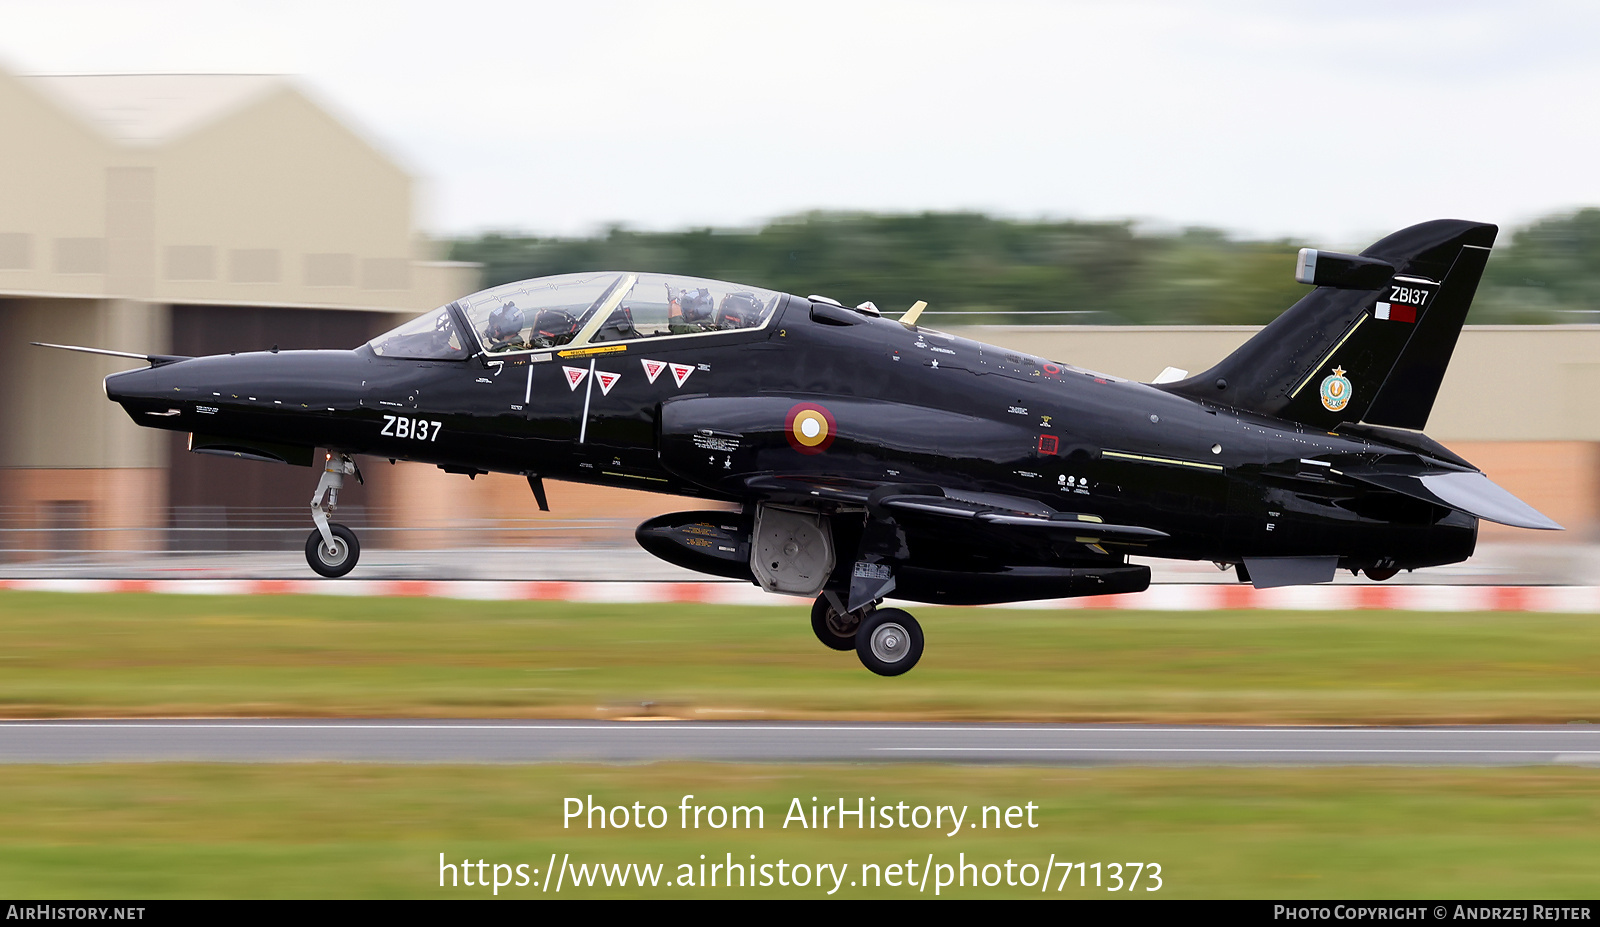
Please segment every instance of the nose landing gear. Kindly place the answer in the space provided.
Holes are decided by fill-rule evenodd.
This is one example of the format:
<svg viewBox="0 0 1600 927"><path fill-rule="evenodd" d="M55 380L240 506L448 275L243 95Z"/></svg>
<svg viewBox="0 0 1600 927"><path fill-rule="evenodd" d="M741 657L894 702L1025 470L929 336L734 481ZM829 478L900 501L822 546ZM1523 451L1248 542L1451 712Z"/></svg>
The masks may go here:
<svg viewBox="0 0 1600 927"><path fill-rule="evenodd" d="M871 604L853 613L844 612L837 597L825 593L817 598L812 608L812 628L818 639L828 648L841 651L854 650L865 667L877 675L894 676L908 672L918 663L925 647L921 626L909 613L897 608L880 609Z"/></svg>
<svg viewBox="0 0 1600 927"><path fill-rule="evenodd" d="M347 574L358 562L360 551L359 540L353 531L345 525L334 523L327 526L333 538L332 544L325 541L319 529L312 532L308 538L305 549L308 563L313 570L325 577L334 578Z"/></svg>
<svg viewBox="0 0 1600 927"><path fill-rule="evenodd" d="M334 578L347 574L357 565L360 553L360 544L354 532L342 524L330 523L328 515L337 505L345 474L353 474L362 482L360 473L353 460L346 454L328 453L326 464L311 501L311 517L317 528L307 538L305 551L308 563L314 571L325 577Z"/></svg>

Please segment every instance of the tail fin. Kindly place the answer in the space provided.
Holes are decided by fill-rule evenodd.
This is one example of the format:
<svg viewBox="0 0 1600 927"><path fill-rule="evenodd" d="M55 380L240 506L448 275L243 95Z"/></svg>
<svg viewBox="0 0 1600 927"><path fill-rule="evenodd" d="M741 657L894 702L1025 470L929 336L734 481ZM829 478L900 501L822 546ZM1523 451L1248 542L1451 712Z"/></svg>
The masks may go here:
<svg viewBox="0 0 1600 927"><path fill-rule="evenodd" d="M1434 220L1392 233L1361 253L1393 265L1396 273L1381 288L1364 290L1318 287L1213 368L1199 375L1157 387L1191 398L1275 416L1330 430L1340 424L1357 421L1421 430L1425 425L1497 233L1497 226L1460 220Z"/></svg>

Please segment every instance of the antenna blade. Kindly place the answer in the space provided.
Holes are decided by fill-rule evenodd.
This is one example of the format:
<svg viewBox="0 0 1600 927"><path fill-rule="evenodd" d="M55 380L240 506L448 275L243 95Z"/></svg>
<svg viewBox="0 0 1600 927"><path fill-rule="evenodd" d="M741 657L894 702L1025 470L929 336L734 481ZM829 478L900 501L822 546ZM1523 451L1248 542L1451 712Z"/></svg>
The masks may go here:
<svg viewBox="0 0 1600 927"><path fill-rule="evenodd" d="M908 328L914 327L919 316L927 306L927 302L919 300L899 319L900 323Z"/></svg>

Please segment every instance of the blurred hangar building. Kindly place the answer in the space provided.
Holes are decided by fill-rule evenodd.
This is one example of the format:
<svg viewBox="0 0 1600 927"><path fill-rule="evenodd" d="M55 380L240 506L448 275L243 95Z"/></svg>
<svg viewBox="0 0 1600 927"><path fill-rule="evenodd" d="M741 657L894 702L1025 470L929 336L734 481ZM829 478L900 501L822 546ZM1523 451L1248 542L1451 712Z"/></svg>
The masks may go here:
<svg viewBox="0 0 1600 927"><path fill-rule="evenodd" d="M283 77L247 75L104 75L20 77L0 72L0 286L0 464L0 503L19 527L118 529L161 526L173 511L263 507L309 495L315 476L299 468L252 466L185 453L171 435L135 426L102 394L101 379L128 362L30 347L30 341L76 344L143 353L207 354L272 348L351 348L408 317L476 288L477 267L434 260L413 226L412 178L386 155ZM125 536L83 546L143 546Z"/></svg>
<svg viewBox="0 0 1600 927"><path fill-rule="evenodd" d="M295 547L310 527L304 510L317 475L305 469L188 454L181 436L137 427L102 395L101 379L127 362L29 347L34 340L146 353L206 354L249 350L353 347L409 317L479 288L477 266L439 260L413 223L413 179L394 160L284 77L248 75L101 75L20 77L0 72L0 430L0 529L0 551L38 548L163 549L186 527L236 526L261 511L285 511ZM1427 430L1570 530L1554 536L1484 524L1485 539L1593 541L1600 529L1600 326L1480 326L1464 332ZM419 536L393 535L392 546L483 544L494 536L425 533L521 519L611 519L619 524L686 507L683 500L622 490L552 485L553 514L540 516L522 479L495 473L473 483L421 465L378 470L368 488L348 483L339 515L351 524L426 530ZM1166 365L1201 371L1251 335L1247 327L979 327L960 334L1135 379L1150 380ZM178 546L206 547L199 534Z"/></svg>

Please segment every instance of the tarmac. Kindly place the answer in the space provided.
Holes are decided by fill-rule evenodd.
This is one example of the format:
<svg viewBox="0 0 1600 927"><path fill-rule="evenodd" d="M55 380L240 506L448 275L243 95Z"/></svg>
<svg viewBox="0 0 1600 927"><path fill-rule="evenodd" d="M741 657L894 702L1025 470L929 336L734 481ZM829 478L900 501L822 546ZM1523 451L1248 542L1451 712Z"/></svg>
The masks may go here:
<svg viewBox="0 0 1600 927"><path fill-rule="evenodd" d="M716 762L943 762L1021 765L1441 766L1588 765L1600 763L1600 726L1299 727L791 722L415 720L252 720L0 721L0 763L240 762L502 763L711 761Z"/></svg>

